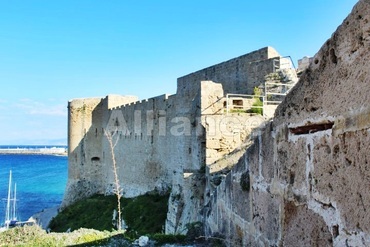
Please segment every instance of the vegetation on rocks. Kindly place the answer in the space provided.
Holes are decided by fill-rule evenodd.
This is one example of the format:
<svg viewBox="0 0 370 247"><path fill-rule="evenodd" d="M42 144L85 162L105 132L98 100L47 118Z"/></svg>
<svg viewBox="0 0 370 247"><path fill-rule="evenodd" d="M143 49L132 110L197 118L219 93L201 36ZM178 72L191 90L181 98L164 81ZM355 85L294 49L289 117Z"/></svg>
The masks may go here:
<svg viewBox="0 0 370 247"><path fill-rule="evenodd" d="M113 216L113 212L117 207L117 201L115 196L94 195L92 197L79 201L63 210L50 222L49 227L52 232L64 232L81 228L91 228L102 231L107 230L113 230L115 226L112 221ZM167 214L168 201L169 195L160 195L157 193L151 193L133 198L121 198L122 216L126 226L126 234L135 238L140 235L145 234L149 234L162 233L164 230L165 221Z"/></svg>
<svg viewBox="0 0 370 247"><path fill-rule="evenodd" d="M0 247L20 246L31 247L54 247L71 246L88 247L96 246L103 247L120 246L122 247L137 246L139 245L133 243L133 239L128 239L126 235L121 231L100 231L92 229L81 228L72 232L66 233L58 233L54 232L48 233L40 227L36 225L31 226L16 227L0 233ZM162 246L168 246L169 243L172 246L197 246L201 247L208 246L216 246L207 242L208 241L189 239L188 237L181 235L149 234L148 236L150 240L147 247Z"/></svg>
<svg viewBox="0 0 370 247"><path fill-rule="evenodd" d="M111 232L105 231L99 231L91 229L86 229L82 228L70 233L47 233L37 225L33 226L28 226L12 228L0 234L0 246L36 246L40 247L47 246L94 246L130 246L130 242L119 236L120 236L120 232L115 231Z"/></svg>
<svg viewBox="0 0 370 247"><path fill-rule="evenodd" d="M162 246L166 244L185 244L193 246L208 246L204 238L200 237L201 233L201 223L197 222L188 226L188 235L168 235L164 234L164 227L167 211L167 203L169 198L169 194L161 195L157 193L151 193L133 198L121 198L122 214L126 227L126 230L115 230L115 226L112 221L113 212L117 207L117 200L114 195L110 196L96 195L86 199L79 201L60 212L49 224L50 234L37 225L12 228L0 234L0 246L135 246L131 243L143 235L148 236L151 242L149 246Z"/></svg>
<svg viewBox="0 0 370 247"><path fill-rule="evenodd" d="M263 103L261 99L260 100L261 94L260 88L256 87L254 89L254 100L255 100L253 104L252 103L252 108L250 110L251 113L256 113L262 115L263 115Z"/></svg>

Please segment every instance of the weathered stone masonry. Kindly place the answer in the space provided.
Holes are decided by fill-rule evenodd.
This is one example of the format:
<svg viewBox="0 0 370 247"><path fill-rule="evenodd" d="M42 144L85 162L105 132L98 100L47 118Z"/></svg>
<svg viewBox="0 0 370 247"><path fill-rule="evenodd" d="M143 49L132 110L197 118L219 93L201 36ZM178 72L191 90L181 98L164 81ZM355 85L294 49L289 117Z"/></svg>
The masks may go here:
<svg viewBox="0 0 370 247"><path fill-rule="evenodd" d="M69 176L63 206L96 193L111 194L114 188L111 155L105 131L112 133L116 130L118 141L114 151L119 169L119 176L124 196L133 197L153 190L166 191L171 187L171 194L165 232L186 232L185 224L202 220L201 210L203 207L206 182L204 175L205 167L232 152L246 141L250 135L252 129L259 126L266 119L257 114L234 112L225 113L226 93L252 94L254 87L263 85L266 75L276 72L288 59L282 58L271 46L262 49L188 75L178 79L178 90L176 95L164 95L146 100L138 101L136 97L109 95L105 98L76 99L69 102ZM241 104L251 105L254 99L243 99ZM223 169L231 164L218 164L218 170ZM295 70L285 65L284 69Z"/></svg>
<svg viewBox="0 0 370 247"><path fill-rule="evenodd" d="M273 118L267 122L268 117L235 111L225 112L226 93L252 94L254 87L262 87L267 76L284 67L285 60L273 49L268 47L179 78L176 95L165 95L141 101L135 97L110 95L105 98L76 99L69 103L69 175L63 206L96 193L111 194L113 189L113 173L109 147L104 131L119 130L115 138L119 138L115 150L124 196L131 197L155 190L164 191L171 188L166 226L166 233L185 233L187 223L203 221L205 236L222 238L228 246L370 246L370 171L369 166L370 130L370 99L369 94L370 72L370 0L361 0L332 36L315 56L298 83L278 107ZM246 102L238 99L238 107Z"/></svg>
<svg viewBox="0 0 370 247"><path fill-rule="evenodd" d="M277 109L275 116L258 135L253 144L216 189L212 193L211 198L206 208L204 224L207 236L217 235L223 237L230 246L370 246L370 168L369 164L370 134L370 1L362 0L315 56L313 62L303 75L296 86Z"/></svg>

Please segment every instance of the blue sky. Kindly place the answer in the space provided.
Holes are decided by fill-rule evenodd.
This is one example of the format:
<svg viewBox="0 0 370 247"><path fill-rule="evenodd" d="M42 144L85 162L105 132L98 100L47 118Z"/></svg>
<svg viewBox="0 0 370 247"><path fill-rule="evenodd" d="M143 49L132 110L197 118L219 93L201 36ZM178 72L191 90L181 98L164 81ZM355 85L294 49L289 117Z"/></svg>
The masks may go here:
<svg viewBox="0 0 370 247"><path fill-rule="evenodd" d="M43 0L0 0L0 144L53 144L66 143L67 135L67 103L70 99L88 97L102 97L108 94L137 95L142 99L166 93L176 93L176 78L223 61L236 57L266 46L273 46L282 56L290 55L295 61L306 55L314 55L350 12L357 1L353 0L334 1L330 0L295 1L287 0L276 1L270 0L253 1L241 0L188 0L184 1L168 0L145 1L113 0Z"/></svg>

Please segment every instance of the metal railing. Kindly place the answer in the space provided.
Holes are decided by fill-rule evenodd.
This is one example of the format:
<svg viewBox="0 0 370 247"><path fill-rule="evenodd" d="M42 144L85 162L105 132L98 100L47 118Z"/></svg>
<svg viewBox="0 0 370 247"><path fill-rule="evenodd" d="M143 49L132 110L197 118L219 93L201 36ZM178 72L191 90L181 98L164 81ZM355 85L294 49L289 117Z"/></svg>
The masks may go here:
<svg viewBox="0 0 370 247"><path fill-rule="evenodd" d="M269 81L265 80L263 94L260 96L244 94L226 94L226 113L228 113L232 110L249 110L253 108L260 109L264 112L264 108L267 106L276 105L280 104L284 98L295 85L297 82L290 80L289 73L284 73L285 70L281 68L283 67L290 68L295 70L295 64L290 56L286 56L274 59L273 60L273 73L283 73L284 76L277 79L278 82ZM256 102L252 102L258 97L262 102L262 106L252 105ZM286 83L280 81L286 79L287 77L289 81ZM247 99L251 102L246 103ZM290 61L287 61L289 57ZM285 59L285 64L283 60L283 59Z"/></svg>
<svg viewBox="0 0 370 247"><path fill-rule="evenodd" d="M226 113L230 113L231 110L245 110L245 111L255 108L263 109L263 106L253 106L253 101L257 98L262 98L262 102L264 101L263 96L250 95L244 94L226 94ZM238 101L237 105L233 103L236 101ZM250 102L246 104L246 101L250 101ZM239 104L240 101L242 101L242 104Z"/></svg>

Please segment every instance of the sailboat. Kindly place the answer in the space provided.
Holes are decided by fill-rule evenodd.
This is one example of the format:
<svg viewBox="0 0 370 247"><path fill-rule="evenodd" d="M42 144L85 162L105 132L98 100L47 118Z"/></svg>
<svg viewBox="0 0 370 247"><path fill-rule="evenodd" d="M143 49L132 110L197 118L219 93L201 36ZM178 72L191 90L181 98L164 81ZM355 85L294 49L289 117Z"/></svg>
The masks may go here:
<svg viewBox="0 0 370 247"><path fill-rule="evenodd" d="M5 230L16 226L18 222L18 220L16 214L16 200L17 202L16 195L16 182L14 185L14 191L12 191L12 171L10 170L9 180L8 191L7 202L6 207L5 220L4 225L1 230Z"/></svg>

